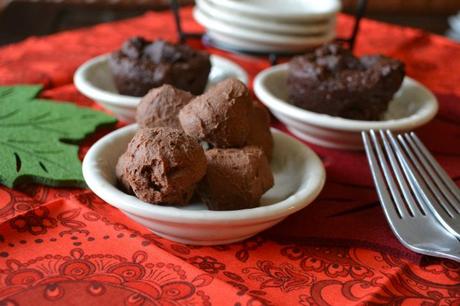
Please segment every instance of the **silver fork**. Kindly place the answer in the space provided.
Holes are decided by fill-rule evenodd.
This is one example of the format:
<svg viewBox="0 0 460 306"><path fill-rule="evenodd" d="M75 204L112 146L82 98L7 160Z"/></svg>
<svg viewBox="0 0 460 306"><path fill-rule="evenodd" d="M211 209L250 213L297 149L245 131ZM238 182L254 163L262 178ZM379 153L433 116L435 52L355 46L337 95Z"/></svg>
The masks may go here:
<svg viewBox="0 0 460 306"><path fill-rule="evenodd" d="M372 129L369 136L369 132L361 132L376 189L386 217L393 232L403 245L415 252L428 255L442 257L460 261L460 242L454 235L447 231L443 227L430 212L424 198L419 189L413 188L414 184L411 184L411 176L403 174L404 163L396 156L396 149L402 149L391 133L380 131L381 142L376 133Z"/></svg>
<svg viewBox="0 0 460 306"><path fill-rule="evenodd" d="M419 190L423 199L431 211L442 225L454 235L460 239L460 190L442 168L415 134L412 132L408 134L398 135L398 139L404 149L397 147L398 158L403 165L405 172L409 174L412 188Z"/></svg>

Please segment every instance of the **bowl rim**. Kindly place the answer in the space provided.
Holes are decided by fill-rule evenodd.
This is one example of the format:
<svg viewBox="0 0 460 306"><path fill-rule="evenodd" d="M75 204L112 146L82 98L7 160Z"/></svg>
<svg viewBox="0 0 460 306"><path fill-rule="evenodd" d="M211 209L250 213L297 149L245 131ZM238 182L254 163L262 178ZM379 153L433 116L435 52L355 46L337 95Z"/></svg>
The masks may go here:
<svg viewBox="0 0 460 306"><path fill-rule="evenodd" d="M99 65L108 60L110 53L106 53L101 55L94 57L88 60L78 67L74 75L74 83L77 89L86 96L94 100L101 100L108 104L119 105L130 107L136 107L140 101L142 97L137 97L125 95L120 94L111 92L101 89L88 80L87 74L89 73L90 69L97 65Z"/></svg>
<svg viewBox="0 0 460 306"><path fill-rule="evenodd" d="M254 91L259 100L269 108L286 116L293 118L302 122L330 129L354 132L359 132L363 130L378 129L386 129L397 130L412 129L422 125L428 122L436 115L439 106L435 95L426 87L417 81L407 76L405 77L403 82L408 82L417 86L419 90L423 90L429 97L424 107L419 108L415 113L404 118L378 121L353 120L309 111L293 105L286 101L278 98L266 87L265 82L268 77L278 74L287 72L289 63L284 63L265 69L255 76L254 83Z"/></svg>
<svg viewBox="0 0 460 306"><path fill-rule="evenodd" d="M73 80L78 91L89 98L96 101L100 101L106 104L119 107L136 108L142 98L115 93L104 90L96 86L88 80L87 74L89 73L90 69L107 61L111 53L104 53L106 54L99 55L88 60L78 67L74 74ZM243 67L231 60L218 55L211 54L210 56L211 64L221 64L230 66L240 74L239 78L243 83L248 84L249 80L248 74Z"/></svg>
<svg viewBox="0 0 460 306"><path fill-rule="evenodd" d="M107 146L111 146L120 138L134 132L137 128L137 124L132 124L116 130L97 141L88 151L82 163L83 176L89 188L97 195L109 204L119 209L144 218L177 223L198 224L212 224L218 222L223 222L235 224L245 224L280 219L285 217L309 205L320 193L325 183L326 175L324 167L319 157L310 148L294 138L282 132L272 128L272 134L276 137L281 137L286 139L305 153L305 158L311 160L308 170L315 174L307 185L302 187L283 201L269 205L255 208L229 211L191 210L185 210L175 207L154 205L142 201L121 191L108 181L105 174L108 170L101 166L103 159L102 152Z"/></svg>
<svg viewBox="0 0 460 306"><path fill-rule="evenodd" d="M332 5L330 10L325 12L299 12L295 13L291 12L276 11L272 11L264 9L261 10L260 7L254 6L253 4L242 1L224 0L209 0L214 4L222 9L232 10L237 14L242 14L255 16L259 18L270 18L278 20L300 20L308 18L311 20L318 19L323 19L327 17L336 13L341 10L341 1L337 0L328 0Z"/></svg>

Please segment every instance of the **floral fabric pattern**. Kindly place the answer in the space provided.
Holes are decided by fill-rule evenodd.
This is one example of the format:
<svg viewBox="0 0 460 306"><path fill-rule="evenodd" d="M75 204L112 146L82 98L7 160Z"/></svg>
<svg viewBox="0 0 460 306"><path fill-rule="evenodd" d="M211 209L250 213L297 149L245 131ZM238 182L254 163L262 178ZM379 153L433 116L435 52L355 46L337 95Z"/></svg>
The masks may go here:
<svg viewBox="0 0 460 306"><path fill-rule="evenodd" d="M189 246L166 240L133 221L88 190L57 188L29 185L13 190L0 186L0 305L63 305L67 304L100 305L329 305L460 305L460 264L452 261L421 256L407 250L395 239L382 214L363 153L333 150L309 144L322 158L328 177L324 190L316 201L275 227L245 241L222 246ZM78 92L71 81L76 68L91 57L114 50L128 37L138 35L153 39L157 37L175 40L174 19L167 13L151 13L132 19L38 38L32 37L18 44L0 48L0 84L39 83L46 89L40 94L48 99L71 101L83 107L102 108ZM356 48L357 54L380 53L398 58L405 62L408 74L434 91L439 101L440 109L435 119L417 132L454 180L460 184L460 73L460 60L460 45L420 31L364 20ZM214 49L208 49L213 53L228 57L243 66L252 78L269 64L265 59L230 54ZM102 129L81 143L79 155L82 159L90 146L112 130ZM183 10L183 27L189 31L202 31L193 19L191 8ZM337 29L339 36L346 36L352 24L351 18L340 14ZM200 42L192 40L193 47L205 48ZM274 126L288 133L282 124L274 122Z"/></svg>

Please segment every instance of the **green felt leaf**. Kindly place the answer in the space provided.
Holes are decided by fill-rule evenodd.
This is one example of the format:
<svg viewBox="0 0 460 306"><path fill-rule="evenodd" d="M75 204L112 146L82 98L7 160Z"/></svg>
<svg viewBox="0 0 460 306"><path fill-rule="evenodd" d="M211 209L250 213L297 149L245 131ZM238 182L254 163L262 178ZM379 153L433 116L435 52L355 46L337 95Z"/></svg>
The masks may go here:
<svg viewBox="0 0 460 306"><path fill-rule="evenodd" d="M73 104L39 99L34 99L41 89L41 86L0 86L0 183L12 188L13 187L24 182L36 182L51 186L70 186L81 187L85 186L81 170L81 163L78 157L78 147L76 143L91 133L98 127L104 125L114 124L116 119L106 114L86 108L79 107Z"/></svg>
<svg viewBox="0 0 460 306"><path fill-rule="evenodd" d="M26 86L0 86L0 96L1 102L5 103L12 100L19 100L23 102L28 102L32 101L35 96L41 91L41 86L37 85L32 86L28 85Z"/></svg>

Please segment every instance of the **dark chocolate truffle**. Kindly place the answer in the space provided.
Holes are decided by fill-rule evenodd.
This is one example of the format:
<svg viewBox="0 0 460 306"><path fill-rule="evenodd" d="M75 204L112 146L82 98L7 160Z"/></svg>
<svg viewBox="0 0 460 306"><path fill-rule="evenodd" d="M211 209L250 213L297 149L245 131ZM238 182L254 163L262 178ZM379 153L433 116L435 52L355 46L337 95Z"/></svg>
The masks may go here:
<svg viewBox="0 0 460 306"><path fill-rule="evenodd" d="M254 101L253 108L251 113L250 122L250 131L248 135L247 141L247 145L251 145L260 147L264 152L270 162L272 158L273 146L273 138L270 129L270 116L268 112L265 107L255 102Z"/></svg>
<svg viewBox="0 0 460 306"><path fill-rule="evenodd" d="M118 180L119 187L125 192L129 194L133 193L128 181L127 182L126 175L126 170L128 165L127 162L127 155L125 151L119 158L117 162L115 172L116 170L116 176Z"/></svg>
<svg viewBox="0 0 460 306"><path fill-rule="evenodd" d="M403 65L400 61L379 55L357 58L348 50L336 44L327 44L305 55L294 57L289 64L287 84L290 102L307 110L357 120L381 120L394 94L400 87L405 74Z"/></svg>
<svg viewBox="0 0 460 306"><path fill-rule="evenodd" d="M178 114L181 108L187 104L193 97L193 95L185 91L173 87L173 86L166 84L162 86L151 90L142 98L140 103L137 108L136 120L140 127L158 127L163 126L181 129L180 123L178 118Z"/></svg>
<svg viewBox="0 0 460 306"><path fill-rule="evenodd" d="M208 163L207 173L197 189L200 196L210 210L233 210L258 207L261 196L274 185L274 180L268 160L262 150L257 147L249 146L241 149L212 149L205 152Z"/></svg>
<svg viewBox="0 0 460 306"><path fill-rule="evenodd" d="M138 130L129 144L124 158L121 158L117 167L117 175L122 184L128 184L138 199L154 204L170 204L183 205L188 203L198 182L202 179L206 172L206 158L203 150L196 140L186 135L180 130L164 127L142 128Z"/></svg>
<svg viewBox="0 0 460 306"><path fill-rule="evenodd" d="M189 135L201 141L207 142L213 146L220 148L240 147L245 146L250 129L250 120L249 116L252 110L252 102L247 88L243 83L236 79L228 79L223 81L211 88L204 94L195 98L182 109L179 114L179 120L184 131Z"/></svg>
<svg viewBox="0 0 460 306"><path fill-rule="evenodd" d="M211 67L210 59L208 54L202 51L197 51L186 45L176 45L160 40L152 42L140 37L134 37L129 39L125 42L120 50L113 52L109 58L109 66L112 72L116 86L120 94L142 97L151 89L166 84L170 84L180 89L191 92L196 95L203 93L207 82Z"/></svg>

